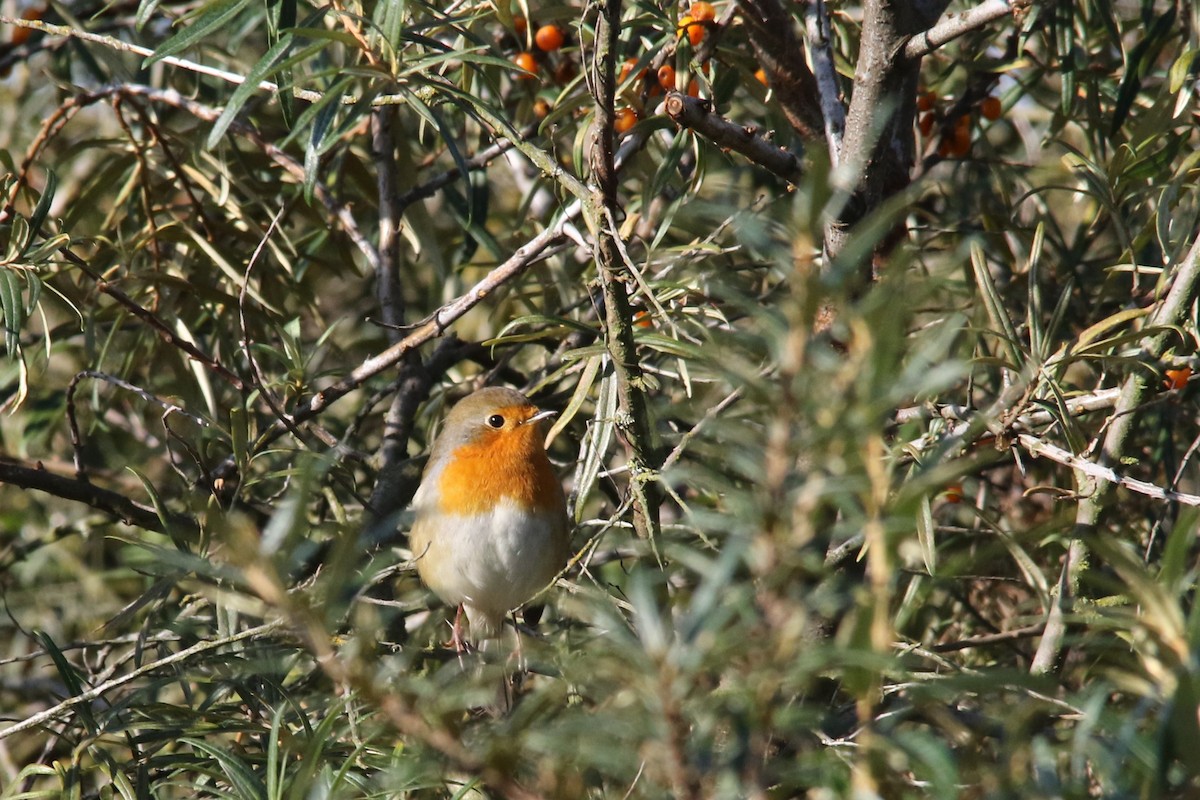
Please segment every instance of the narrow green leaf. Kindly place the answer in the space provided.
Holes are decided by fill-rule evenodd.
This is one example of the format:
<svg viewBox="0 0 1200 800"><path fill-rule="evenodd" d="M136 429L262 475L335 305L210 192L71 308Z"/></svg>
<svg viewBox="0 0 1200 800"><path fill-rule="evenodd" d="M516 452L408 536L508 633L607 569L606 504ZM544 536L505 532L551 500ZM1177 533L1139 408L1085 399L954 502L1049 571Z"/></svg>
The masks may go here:
<svg viewBox="0 0 1200 800"><path fill-rule="evenodd" d="M292 42L292 34L285 34L255 65L248 74L245 80L233 93L219 117L213 124L206 142L206 147L211 149L219 141L244 105L259 89L259 85L273 70L277 61L285 55Z"/></svg>
<svg viewBox="0 0 1200 800"><path fill-rule="evenodd" d="M929 576L936 575L937 559L937 550L934 523L929 496L925 495L921 499L918 510L916 529L924 563Z"/></svg>
<svg viewBox="0 0 1200 800"><path fill-rule="evenodd" d="M157 48L154 53L143 61L143 68L148 67L164 58L181 52L197 44L211 33L229 24L242 10L250 0L216 0L202 8L186 27L178 32Z"/></svg>

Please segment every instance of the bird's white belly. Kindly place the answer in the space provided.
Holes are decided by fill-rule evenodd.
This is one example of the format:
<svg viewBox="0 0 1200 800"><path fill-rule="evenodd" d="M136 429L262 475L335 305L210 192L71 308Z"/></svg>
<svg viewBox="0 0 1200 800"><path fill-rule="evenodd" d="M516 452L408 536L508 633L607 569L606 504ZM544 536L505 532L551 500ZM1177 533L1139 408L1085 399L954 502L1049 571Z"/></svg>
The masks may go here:
<svg viewBox="0 0 1200 800"><path fill-rule="evenodd" d="M524 603L547 584L561 566L557 562L553 528L548 522L519 508L512 500L504 499L486 514L469 516L443 515L439 518L439 530L432 538L430 549L437 548L439 552L425 555L436 559L438 566L436 577L432 576L431 587L448 602L461 603L502 614Z"/></svg>

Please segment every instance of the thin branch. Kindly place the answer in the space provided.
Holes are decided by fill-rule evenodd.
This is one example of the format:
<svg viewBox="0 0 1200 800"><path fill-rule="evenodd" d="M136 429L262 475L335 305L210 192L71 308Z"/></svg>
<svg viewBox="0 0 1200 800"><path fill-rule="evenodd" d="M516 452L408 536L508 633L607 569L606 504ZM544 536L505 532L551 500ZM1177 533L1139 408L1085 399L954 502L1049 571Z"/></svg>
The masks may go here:
<svg viewBox="0 0 1200 800"><path fill-rule="evenodd" d="M220 117L221 111L188 98L172 89L162 89L136 84L121 84L97 90L97 94L129 94L145 97L150 100L180 109L206 122L213 122ZM365 258L373 271L379 266L379 254L377 250L360 230L348 207L338 202L327 189L318 182L313 187L314 195L341 224L342 228ZM228 129L248 140L296 179L303 182L305 178L304 166L274 144L265 140L249 125L234 121Z"/></svg>
<svg viewBox="0 0 1200 800"><path fill-rule="evenodd" d="M414 202L432 197L440 189L463 177L457 165L396 197L395 204L401 213ZM485 168L494 160L514 147L513 140L502 138L464 162L468 171ZM531 134L536 128L532 127L521 132L522 137Z"/></svg>
<svg viewBox="0 0 1200 800"><path fill-rule="evenodd" d="M88 276L95 283L98 290L111 297L133 315L147 324L163 341L181 351L210 369L239 391L245 388L242 379L215 359L202 351L193 343L179 336L157 315L139 304L92 269L88 262L65 246L57 251Z"/></svg>
<svg viewBox="0 0 1200 800"><path fill-rule="evenodd" d="M59 498L81 503L111 516L127 524L153 531L166 533L167 528L156 509L136 502L121 494L98 486L82 479L60 475L47 470L39 463L31 465L14 459L0 457L0 482L26 489L41 491ZM183 527L191 531L199 530L195 520L185 515L173 514L167 518L170 525Z"/></svg>
<svg viewBox="0 0 1200 800"><path fill-rule="evenodd" d="M1011 14L1020 13L1032 5L1033 0L987 0L968 11L949 15L940 20L932 27L910 38L904 47L903 54L906 59L917 59L929 54L950 41L972 31L983 27L996 20Z"/></svg>
<svg viewBox="0 0 1200 800"><path fill-rule="evenodd" d="M266 634L280 627L281 621L273 621L217 640L204 641L169 656L146 664L123 676L109 680L61 702L54 706L0 731L0 740L50 721L71 708L98 699L106 693L151 673L184 661L196 655L241 641Z"/></svg>
<svg viewBox="0 0 1200 800"><path fill-rule="evenodd" d="M1001 643L1009 642L1032 637L1041 634L1044 627L1041 623L1016 629L994 633L977 635L954 641L935 644L931 648L934 652L939 653L949 652Z"/></svg>
<svg viewBox="0 0 1200 800"><path fill-rule="evenodd" d="M1037 674L1049 672L1059 663L1067 628L1066 613L1072 604L1088 551L1083 538L1094 531L1100 518L1103 503L1114 484L1080 469L1076 471L1078 488L1083 498L1076 510L1075 530L1060 575L1056 599L1047 610L1046 629L1031 665L1031 672ZM1165 331L1144 339L1141 347L1150 361L1161 357L1172 328L1182 322L1195 301L1200 277L1200 237L1198 237L1179 266L1168 292L1148 319L1147 326ZM1132 370L1121 388L1100 452L1099 464L1103 467L1120 463L1137 419L1136 412L1149 388L1149 380L1144 370Z"/></svg>
<svg viewBox="0 0 1200 800"><path fill-rule="evenodd" d="M154 50L134 44L109 36L76 29L69 26L47 23L40 20L29 20L0 15L0 24L39 31L47 35L74 38L102 45L111 49L149 57L154 54ZM173 56L167 56L160 59L163 63L219 79L237 85L244 83L246 79L242 75ZM313 102L319 101L322 97L322 93L295 89L295 97ZM262 81L257 84L260 89L273 93L278 93L279 85L268 81Z"/></svg>
<svg viewBox="0 0 1200 800"><path fill-rule="evenodd" d="M1019 434L1016 440L1032 454L1045 457L1105 482L1118 485L1155 499L1176 502L1191 506L1200 506L1200 495L1189 494L1159 487L1152 483L1131 478L1120 474L1110 467L1095 463L1028 434Z"/></svg>
<svg viewBox="0 0 1200 800"><path fill-rule="evenodd" d="M301 423L320 413L334 402L357 388L365 382L400 362L411 351L443 334L450 325L497 290L524 273L546 249L564 238L563 228L580 212L580 204L574 203L558 220L521 247L506 261L495 268L463 295L444 305L416 326L413 332L382 352L367 359L341 380L316 394L292 415L295 423ZM259 447L274 440L286 430L277 424L264 434L258 443Z"/></svg>
<svg viewBox="0 0 1200 800"><path fill-rule="evenodd" d="M791 184L798 185L802 175L800 162L792 153L771 143L761 136L756 127L738 125L713 112L709 102L674 91L667 94L664 106L666 114L679 125L692 130L721 147L736 151Z"/></svg>

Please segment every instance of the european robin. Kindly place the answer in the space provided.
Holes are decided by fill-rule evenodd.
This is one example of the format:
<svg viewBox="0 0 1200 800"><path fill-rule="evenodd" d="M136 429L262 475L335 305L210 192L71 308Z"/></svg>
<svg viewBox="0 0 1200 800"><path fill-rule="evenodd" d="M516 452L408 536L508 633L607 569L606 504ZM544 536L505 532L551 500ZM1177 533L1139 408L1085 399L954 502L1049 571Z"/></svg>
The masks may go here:
<svg viewBox="0 0 1200 800"><path fill-rule="evenodd" d="M569 534L564 493L545 452L545 420L555 412L541 410L519 392L492 386L475 392L453 406L433 447L413 503L415 518L410 536L411 549L421 580L444 602L458 607L453 636L454 647L463 650L461 615L465 610L474 642L498 636L506 615L543 590L565 564L569 554Z"/></svg>

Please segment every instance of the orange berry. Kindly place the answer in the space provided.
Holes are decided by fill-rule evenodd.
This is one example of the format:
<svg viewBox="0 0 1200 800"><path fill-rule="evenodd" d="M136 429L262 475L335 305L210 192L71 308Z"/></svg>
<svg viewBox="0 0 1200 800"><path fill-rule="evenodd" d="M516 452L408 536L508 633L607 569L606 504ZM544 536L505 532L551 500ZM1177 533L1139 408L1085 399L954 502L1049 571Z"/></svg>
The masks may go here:
<svg viewBox="0 0 1200 800"><path fill-rule="evenodd" d="M932 110L937 100L937 92L929 91L919 95L916 102L916 106L918 110L923 112Z"/></svg>
<svg viewBox="0 0 1200 800"><path fill-rule="evenodd" d="M687 90L688 95L692 97L699 97L699 93L700 93L698 81L694 78L692 78L689 83Z"/></svg>
<svg viewBox="0 0 1200 800"><path fill-rule="evenodd" d="M623 134L630 130L638 121L639 117L637 112L633 109L629 107L625 107L618 112L614 124L614 129L616 133Z"/></svg>
<svg viewBox="0 0 1200 800"><path fill-rule="evenodd" d="M926 112L920 116L918 123L918 128L922 136L928 137L932 132L935 122L935 115L931 112Z"/></svg>
<svg viewBox="0 0 1200 800"><path fill-rule="evenodd" d="M633 321L636 326L644 328L652 327L652 320L648 311L644 310L638 310L633 316Z"/></svg>
<svg viewBox="0 0 1200 800"><path fill-rule="evenodd" d="M638 62L637 58L629 58L623 63L619 74L618 83L624 83L629 77ZM644 69L638 75L638 79L644 79L648 70Z"/></svg>
<svg viewBox="0 0 1200 800"><path fill-rule="evenodd" d="M703 0L697 2L693 2L690 7L689 12L693 19L699 22L710 22L715 20L716 14L714 6L710 3Z"/></svg>
<svg viewBox="0 0 1200 800"><path fill-rule="evenodd" d="M531 53L527 52L520 52L514 56L512 60L515 65L527 73L536 73L538 69L537 61ZM536 75L520 73L516 76L522 80L532 80Z"/></svg>
<svg viewBox="0 0 1200 800"><path fill-rule="evenodd" d="M534 102L533 109L533 113L540 119L545 118L551 112L551 106L549 102L543 98L539 98Z"/></svg>
<svg viewBox="0 0 1200 800"><path fill-rule="evenodd" d="M557 50L562 47L565 42L565 35L562 29L556 24L548 24L540 27L535 34L535 42L538 48L545 52L552 52Z"/></svg>
<svg viewBox="0 0 1200 800"><path fill-rule="evenodd" d="M1165 378L1164 383L1164 388L1171 390L1178 390L1185 387L1193 372L1190 367L1186 366L1178 369L1169 369L1164 371Z"/></svg>
<svg viewBox="0 0 1200 800"><path fill-rule="evenodd" d="M769 85L766 73L764 69L760 67L760 68L755 71L754 76L762 85L767 86Z"/></svg>
<svg viewBox="0 0 1200 800"><path fill-rule="evenodd" d="M957 483L947 486L944 492L944 498L948 503L955 504L961 503L964 497L961 483Z"/></svg>
<svg viewBox="0 0 1200 800"><path fill-rule="evenodd" d="M668 64L665 64L658 69L657 74L658 83L663 91L673 91L675 88L676 75L674 67Z"/></svg>
<svg viewBox="0 0 1200 800"><path fill-rule="evenodd" d="M514 30L518 37L523 36L527 30L527 20L522 16L517 15L513 19L513 24Z"/></svg>
<svg viewBox="0 0 1200 800"><path fill-rule="evenodd" d="M955 157L961 158L967 155L971 148L971 138L969 126L965 127L961 126L956 126L953 136L953 141L950 154Z"/></svg>
<svg viewBox="0 0 1200 800"><path fill-rule="evenodd" d="M1002 104L998 97L989 96L983 100L980 107L982 116L990 121L994 121L998 119L1002 116Z"/></svg>
<svg viewBox="0 0 1200 800"><path fill-rule="evenodd" d="M681 38L686 35L692 45L697 46L703 41L705 34L705 28L703 23L698 21L690 15L684 15L679 20L677 30L677 36Z"/></svg>

